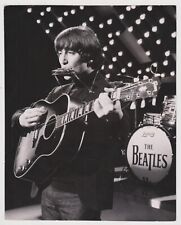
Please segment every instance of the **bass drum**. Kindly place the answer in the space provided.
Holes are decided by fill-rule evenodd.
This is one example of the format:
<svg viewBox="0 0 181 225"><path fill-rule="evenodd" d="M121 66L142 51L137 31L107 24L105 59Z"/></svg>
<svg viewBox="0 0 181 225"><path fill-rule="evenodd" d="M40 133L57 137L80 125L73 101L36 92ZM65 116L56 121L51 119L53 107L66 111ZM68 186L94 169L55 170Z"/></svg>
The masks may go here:
<svg viewBox="0 0 181 225"><path fill-rule="evenodd" d="M134 175L139 179L146 182L151 183L157 183L164 179L168 174L170 170L172 164L173 156L172 146L168 132L164 128L156 126L150 125L144 125L146 126L139 127L131 136L128 143L127 150L127 160L130 168Z"/></svg>

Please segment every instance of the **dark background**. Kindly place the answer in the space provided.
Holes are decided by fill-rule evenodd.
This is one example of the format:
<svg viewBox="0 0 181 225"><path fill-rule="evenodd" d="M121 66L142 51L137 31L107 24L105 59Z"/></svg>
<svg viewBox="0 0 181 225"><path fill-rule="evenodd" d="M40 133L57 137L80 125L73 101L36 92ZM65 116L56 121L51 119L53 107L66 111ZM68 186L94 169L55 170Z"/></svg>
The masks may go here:
<svg viewBox="0 0 181 225"><path fill-rule="evenodd" d="M33 102L45 97L52 88L57 84L55 80L51 75L51 71L59 66L57 57L54 50L53 41L55 36L63 29L70 26L80 25L85 21L95 30L103 46L108 46L108 51L105 51L105 66L104 70L105 74L112 75L108 78L112 81L133 82L133 78L136 77L142 78L144 74L151 78L153 74L146 70L153 62L158 62L158 72L163 73L165 77L172 78L166 84L162 84L158 99L157 107L152 107L149 100L146 108L135 111L129 111L130 116L131 130L134 130L141 120L145 112L160 112L162 106L163 96L175 94L175 76L170 76L170 71L176 71L176 40L169 35L176 29L176 23L175 19L176 9L174 6L155 6L151 12L147 10L147 6L138 6L136 9L126 10L126 6L117 6L113 7L107 6L99 6L95 7L87 6L81 11L78 6L52 6L51 12L46 12L46 6L6 6L4 9L5 43L5 142L5 205L6 209L14 208L25 205L34 203L39 201L39 196L34 199L30 199L29 195L31 186L30 183L16 179L13 174L13 165L18 137L11 131L11 118L14 112L18 109L31 104ZM159 30L155 33L152 32L148 39L143 39L143 44L138 46L136 40L143 36L144 32L151 30L152 26L157 24L161 17L166 18L166 23L158 26ZM146 18L140 26L135 25L135 21L142 13L146 13ZM112 59L120 50L123 51L123 57L119 57L115 63ZM73 9L77 9L75 15L69 13L69 17L64 16L65 11L69 12ZM134 24L132 34L125 32L130 25ZM50 33L44 32L49 28L48 24L53 21L55 25L50 29ZM114 38L115 45L109 44L111 38L111 32ZM124 12L125 19L120 22L119 15ZM157 38L162 40L162 45L155 45ZM62 23L56 21L62 14L64 18ZM93 15L96 22L90 23L89 17ZM101 30L99 26L100 22L105 24L104 30ZM144 53L149 50L152 52L150 58ZM168 66L163 66L163 60L168 59ZM119 38L114 33L118 30L122 33ZM168 50L172 53L167 57L163 54ZM108 25L106 21L112 18L113 24ZM27 8L33 8L32 13L27 13ZM133 61L133 66L129 68L128 63ZM42 23L38 24L36 20L41 18ZM45 16L40 16L40 12L45 12ZM108 66L113 63L113 70ZM143 72L141 74L137 73L139 69ZM121 69L126 68L126 73Z"/></svg>

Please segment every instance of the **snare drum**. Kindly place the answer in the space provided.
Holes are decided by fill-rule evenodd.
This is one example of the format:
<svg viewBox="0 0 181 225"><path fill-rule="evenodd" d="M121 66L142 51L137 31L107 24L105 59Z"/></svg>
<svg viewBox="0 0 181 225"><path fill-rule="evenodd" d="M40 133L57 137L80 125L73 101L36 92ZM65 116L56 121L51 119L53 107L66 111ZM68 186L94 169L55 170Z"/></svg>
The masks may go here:
<svg viewBox="0 0 181 225"><path fill-rule="evenodd" d="M163 128L151 125L147 125L138 128L132 135L128 143L127 150L127 158L129 166L134 175L141 180L150 183L155 183L159 182L168 175L172 162L173 155L171 142L167 131Z"/></svg>

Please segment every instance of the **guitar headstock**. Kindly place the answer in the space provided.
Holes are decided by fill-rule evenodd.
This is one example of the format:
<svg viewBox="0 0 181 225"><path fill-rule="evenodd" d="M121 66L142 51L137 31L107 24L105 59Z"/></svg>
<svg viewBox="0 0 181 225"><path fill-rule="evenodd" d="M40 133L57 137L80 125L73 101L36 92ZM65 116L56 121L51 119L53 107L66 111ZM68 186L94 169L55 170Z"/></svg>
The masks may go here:
<svg viewBox="0 0 181 225"><path fill-rule="evenodd" d="M117 88L120 89L116 91L120 92L120 98L121 100L126 102L130 101L134 102L138 99L143 99L143 100L147 98L156 98L160 87L160 81L158 77L153 78L139 81L132 84L129 84L121 88Z"/></svg>

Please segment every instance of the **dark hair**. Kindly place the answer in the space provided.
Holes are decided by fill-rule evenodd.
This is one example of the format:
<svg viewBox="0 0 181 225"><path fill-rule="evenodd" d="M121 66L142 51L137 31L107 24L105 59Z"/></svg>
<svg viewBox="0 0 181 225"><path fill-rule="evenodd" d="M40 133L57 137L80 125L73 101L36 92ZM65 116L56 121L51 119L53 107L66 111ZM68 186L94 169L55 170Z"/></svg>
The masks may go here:
<svg viewBox="0 0 181 225"><path fill-rule="evenodd" d="M79 53L81 56L83 62L87 62L89 66L93 68L93 69L97 69L100 68L103 62L103 58L102 49L99 41L94 31L90 28L86 26L77 26L75 27L71 27L66 29L59 33L55 39L54 44L56 52L57 52L63 49L70 50L72 50Z"/></svg>

